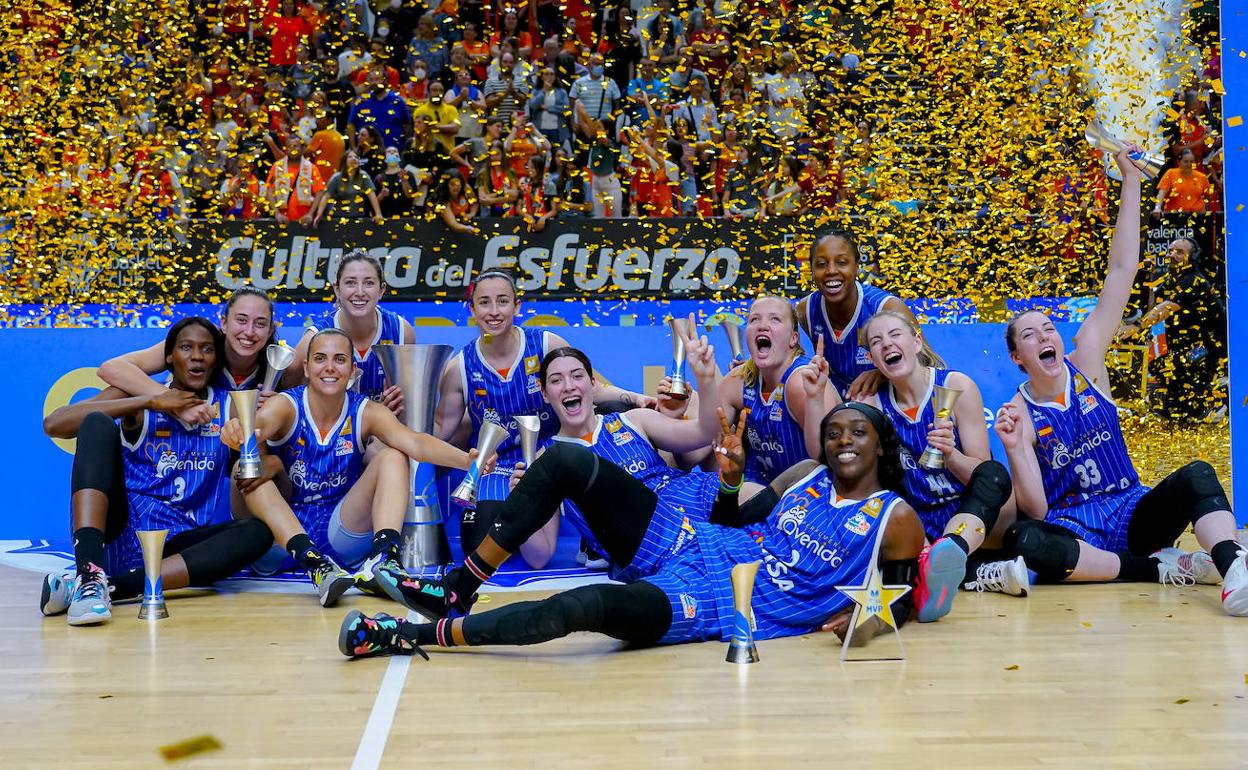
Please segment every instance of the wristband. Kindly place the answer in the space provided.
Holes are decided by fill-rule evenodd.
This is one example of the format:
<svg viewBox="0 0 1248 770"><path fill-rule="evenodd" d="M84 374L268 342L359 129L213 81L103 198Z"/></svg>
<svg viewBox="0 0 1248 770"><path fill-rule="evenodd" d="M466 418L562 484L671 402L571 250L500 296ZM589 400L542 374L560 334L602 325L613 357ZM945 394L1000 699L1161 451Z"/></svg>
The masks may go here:
<svg viewBox="0 0 1248 770"><path fill-rule="evenodd" d="M735 494L741 490L743 483L743 479L734 486L727 483L721 474L720 479L720 485L719 489L721 493L728 494Z"/></svg>

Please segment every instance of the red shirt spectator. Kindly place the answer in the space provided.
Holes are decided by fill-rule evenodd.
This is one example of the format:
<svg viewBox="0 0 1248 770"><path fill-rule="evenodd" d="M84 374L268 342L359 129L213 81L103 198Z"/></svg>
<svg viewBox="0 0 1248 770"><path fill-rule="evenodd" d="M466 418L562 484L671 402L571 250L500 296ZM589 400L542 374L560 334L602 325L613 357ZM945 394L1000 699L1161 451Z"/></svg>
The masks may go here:
<svg viewBox="0 0 1248 770"><path fill-rule="evenodd" d="M306 19L297 12L293 0L283 0L281 13L270 15L265 21L264 25L271 39L271 50L269 61L271 66L287 67L296 64L298 46L312 35L313 29Z"/></svg>

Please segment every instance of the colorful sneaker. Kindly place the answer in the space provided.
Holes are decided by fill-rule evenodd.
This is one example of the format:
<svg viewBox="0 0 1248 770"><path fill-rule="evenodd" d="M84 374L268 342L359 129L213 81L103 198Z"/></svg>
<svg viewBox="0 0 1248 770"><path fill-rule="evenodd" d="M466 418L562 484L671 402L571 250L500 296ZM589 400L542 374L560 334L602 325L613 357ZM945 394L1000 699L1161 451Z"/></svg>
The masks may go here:
<svg viewBox="0 0 1248 770"><path fill-rule="evenodd" d="M430 621L467 615L476 600L476 594L463 600L448 586L454 582L453 577L458 567L439 580L413 576L405 572L399 577L392 589L391 598ZM386 589L386 583L381 584Z"/></svg>
<svg viewBox="0 0 1248 770"><path fill-rule="evenodd" d="M386 582L396 583L399 575L405 574L400 565L391 557L385 554L377 554L368 558L353 576L354 587L368 595L383 598L393 598L391 590L387 590Z"/></svg>
<svg viewBox="0 0 1248 770"><path fill-rule="evenodd" d="M354 585L354 577L339 566L329 557L324 557L323 561L307 573L317 589L320 603L323 608L333 606L346 591Z"/></svg>
<svg viewBox="0 0 1248 770"><path fill-rule="evenodd" d="M1248 551L1241 550L1237 559L1228 570L1223 580L1222 603L1225 611L1232 616L1248 616Z"/></svg>
<svg viewBox="0 0 1248 770"><path fill-rule="evenodd" d="M1029 574L1023 557L1020 556L1011 561L1000 561L982 564L976 568L976 579L965 584L964 589L982 592L987 591L998 592L1013 596L1027 597L1029 589Z"/></svg>
<svg viewBox="0 0 1248 770"><path fill-rule="evenodd" d="M352 610L345 617L340 629L338 646L341 653L350 658L368 657L386 654L396 654L407 655L418 654L426 660L430 658L424 650L399 634L401 620L385 613L377 613L374 617L370 617L357 610Z"/></svg>
<svg viewBox="0 0 1248 770"><path fill-rule="evenodd" d="M87 575L80 576L76 583L67 608L67 624L75 626L103 623L111 619L111 602L106 575L103 570L93 565Z"/></svg>
<svg viewBox="0 0 1248 770"><path fill-rule="evenodd" d="M950 610L960 584L965 576L967 555L956 543L942 537L932 545L923 549L919 557L919 573L915 599L919 622L932 622L946 615Z"/></svg>
<svg viewBox="0 0 1248 770"><path fill-rule="evenodd" d="M1163 548L1151 556L1192 577L1196 583L1208 585L1218 585L1222 583L1222 579L1210 555L1204 551L1184 552L1177 548Z"/></svg>
<svg viewBox="0 0 1248 770"><path fill-rule="evenodd" d="M49 573L44 576L41 593L40 610L44 616L54 616L67 612L77 579L76 573L53 574Z"/></svg>

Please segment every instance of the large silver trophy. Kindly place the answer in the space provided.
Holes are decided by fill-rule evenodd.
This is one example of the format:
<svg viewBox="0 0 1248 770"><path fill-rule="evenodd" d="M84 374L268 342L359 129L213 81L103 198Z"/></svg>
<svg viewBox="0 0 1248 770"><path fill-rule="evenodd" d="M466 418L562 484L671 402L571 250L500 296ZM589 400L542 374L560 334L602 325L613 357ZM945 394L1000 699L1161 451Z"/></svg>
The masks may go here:
<svg viewBox="0 0 1248 770"><path fill-rule="evenodd" d="M742 328L743 323L739 316L732 313L719 313L709 317L704 325L708 332L720 325L724 330L732 356L731 366L734 366L745 361L747 357L744 349Z"/></svg>
<svg viewBox="0 0 1248 770"><path fill-rule="evenodd" d="M519 428L523 461L527 469L531 467L536 457L537 446L541 425L540 417L536 415L520 415L515 418Z"/></svg>
<svg viewBox="0 0 1248 770"><path fill-rule="evenodd" d="M401 388L404 399L403 421L412 431L432 433L436 400L436 391L442 370L454 349L447 345L409 344L378 344L373 347L381 363L388 382ZM410 464L410 496L402 534L401 563L408 570L450 563L450 551L436 492L434 466L412 460Z"/></svg>
<svg viewBox="0 0 1248 770"><path fill-rule="evenodd" d="M1107 133L1099 123L1094 121L1085 129L1085 138L1092 147L1114 156L1124 148L1121 141ZM1128 156L1146 178L1155 179L1160 175L1165 165L1165 160L1161 156L1138 150L1131 152Z"/></svg>

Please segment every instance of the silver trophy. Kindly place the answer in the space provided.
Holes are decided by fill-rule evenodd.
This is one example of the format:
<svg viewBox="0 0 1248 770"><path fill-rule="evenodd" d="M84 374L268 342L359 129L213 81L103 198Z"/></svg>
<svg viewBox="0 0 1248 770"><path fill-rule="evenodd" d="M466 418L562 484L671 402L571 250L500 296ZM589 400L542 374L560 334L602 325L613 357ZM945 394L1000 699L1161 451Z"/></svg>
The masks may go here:
<svg viewBox="0 0 1248 770"><path fill-rule="evenodd" d="M236 479L255 479L261 476L261 460L255 434L255 423L259 391L255 389L233 391L230 396L235 408L235 412L243 432L243 439L240 448L240 456L235 475Z"/></svg>
<svg viewBox="0 0 1248 770"><path fill-rule="evenodd" d="M285 344L270 344L266 349L267 370L263 383L262 391L269 392L274 390L278 379L294 360L295 354L295 349Z"/></svg>
<svg viewBox="0 0 1248 770"><path fill-rule="evenodd" d="M144 568L144 589L138 619L157 620L167 618L169 614L164 600L161 573L161 563L163 559L163 548L169 530L146 530L136 532L141 546Z"/></svg>
<svg viewBox="0 0 1248 770"><path fill-rule="evenodd" d="M743 324L739 316L731 313L719 313L708 318L705 325L708 332L712 330L717 326L721 326L724 330L732 356L732 364L735 365L746 360L746 354L744 349L742 332L741 328Z"/></svg>
<svg viewBox="0 0 1248 770"><path fill-rule="evenodd" d="M482 424L477 443L477 456L472 462L464 478L451 495L451 502L465 509L475 507L477 490L480 478L481 466L510 435L504 427L494 422L487 421Z"/></svg>
<svg viewBox="0 0 1248 770"><path fill-rule="evenodd" d="M758 662L759 657L753 634L754 626L752 608L752 595L754 583L761 561L735 564L730 573L734 605L734 623L725 662L748 664Z"/></svg>
<svg viewBox="0 0 1248 770"><path fill-rule="evenodd" d="M401 388L404 399L403 422L413 431L427 433L432 432L438 384L443 367L454 351L449 345L408 344L404 345L378 344L373 347L381 363L388 382ZM450 552L436 491L435 473L432 465L411 460L409 484L410 497L402 534L401 562L406 569L413 569L450 563Z"/></svg>
<svg viewBox="0 0 1248 770"><path fill-rule="evenodd" d="M1092 147L1114 156L1124 148L1120 140L1108 134L1098 122L1092 121L1085 131L1085 138ZM1128 156L1147 178L1154 179L1160 175L1165 165L1164 159L1157 155L1138 151L1131 152Z"/></svg>
<svg viewBox="0 0 1248 770"><path fill-rule="evenodd" d="M536 415L522 415L515 418L519 428L521 446L523 459L526 469L532 466L536 456L537 444L541 426L540 417Z"/></svg>
<svg viewBox="0 0 1248 770"><path fill-rule="evenodd" d="M671 317L666 320L672 334L673 354L673 363L671 375L671 386L669 394L672 398L683 400L689 398L689 392L684 373L684 366L686 355L682 333L685 324L679 318Z"/></svg>

